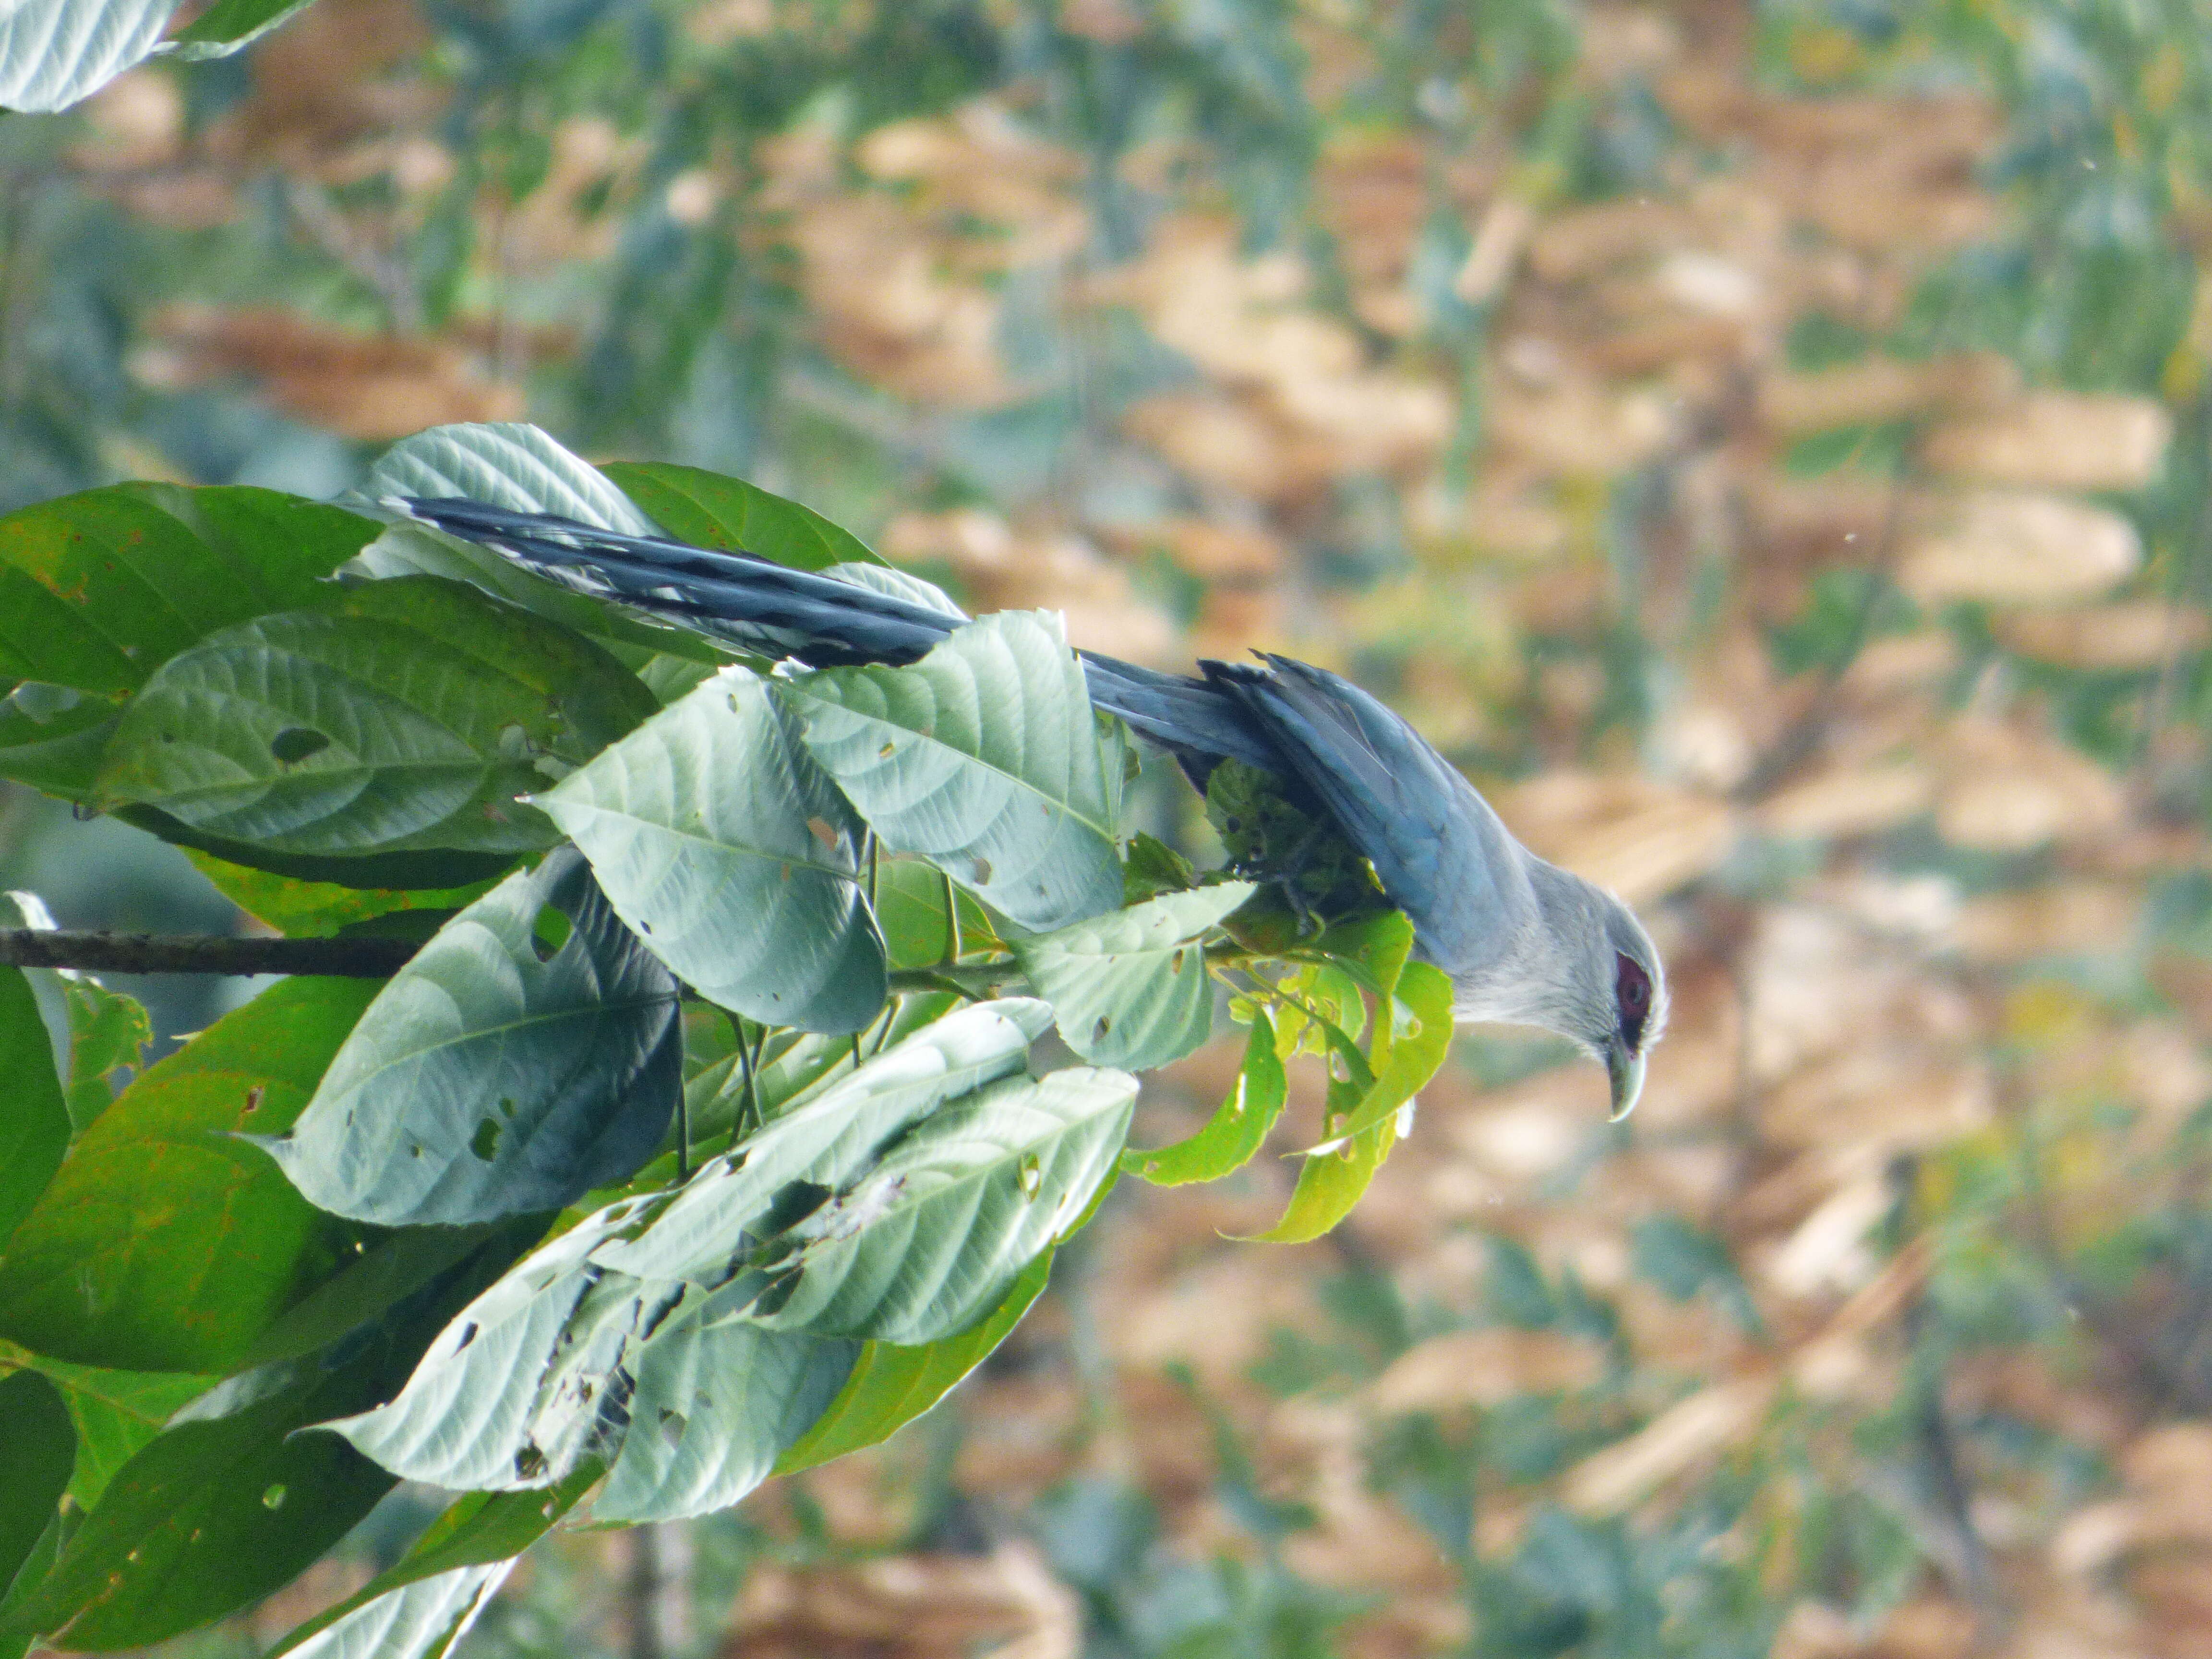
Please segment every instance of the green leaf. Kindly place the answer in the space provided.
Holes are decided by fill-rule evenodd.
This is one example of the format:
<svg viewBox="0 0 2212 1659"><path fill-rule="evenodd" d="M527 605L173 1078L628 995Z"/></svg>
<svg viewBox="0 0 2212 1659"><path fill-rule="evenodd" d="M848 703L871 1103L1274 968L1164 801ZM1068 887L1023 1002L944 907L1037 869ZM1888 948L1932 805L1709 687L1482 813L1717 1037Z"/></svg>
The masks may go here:
<svg viewBox="0 0 2212 1659"><path fill-rule="evenodd" d="M1390 997L1409 958L1415 936L1410 920L1400 910L1376 913L1333 927L1311 948L1353 976L1365 990L1379 998Z"/></svg>
<svg viewBox="0 0 2212 1659"><path fill-rule="evenodd" d="M151 806L203 834L293 854L355 856L431 847L504 854L544 847L556 838L549 821L514 799L581 763L653 711L651 694L601 649L558 625L441 578L355 584L329 609L266 617L216 634L165 665L125 712L100 780L105 804Z"/></svg>
<svg viewBox="0 0 2212 1659"><path fill-rule="evenodd" d="M185 857L216 888L250 915L289 937L326 936L374 918L406 911L456 911L490 890L492 879L438 889L380 888L362 889L331 883L302 880L228 862L207 853L188 848Z"/></svg>
<svg viewBox="0 0 2212 1659"><path fill-rule="evenodd" d="M137 1373L76 1365L46 1358L0 1340L0 1374L28 1368L46 1376L59 1389L76 1437L76 1467L68 1492L78 1509L88 1510L97 1503L109 1480L143 1446L157 1436L172 1415L214 1384L212 1377L168 1373Z"/></svg>
<svg viewBox="0 0 2212 1659"><path fill-rule="evenodd" d="M1276 1227L1250 1237L1250 1242L1303 1243L1323 1236L1352 1211L1395 1139L1398 1120L1395 1113L1358 1136L1337 1139L1304 1154L1291 1198ZM1340 1028L1325 1027L1332 1065L1324 1126L1346 1120L1375 1083L1366 1059Z"/></svg>
<svg viewBox="0 0 2212 1659"><path fill-rule="evenodd" d="M185 61L200 61L229 56L284 23L312 0L218 0L185 28L164 43L160 51Z"/></svg>
<svg viewBox="0 0 2212 1659"><path fill-rule="evenodd" d="M67 688L26 681L0 702L0 775L59 798L80 801L91 794L106 746L118 720L116 704L103 698L89 697Z"/></svg>
<svg viewBox="0 0 2212 1659"><path fill-rule="evenodd" d="M886 992L884 945L860 888L862 825L789 730L789 719L755 675L733 666L665 709L549 792L532 797L588 858L612 907L678 978L719 1005L766 1024L832 1034L858 1031L877 1016Z"/></svg>
<svg viewBox="0 0 2212 1659"><path fill-rule="evenodd" d="M711 1298L694 1289L683 1309L653 1331L633 1361L637 1383L629 1407L630 1426L592 1510L594 1520L641 1522L695 1516L726 1508L754 1490L840 1394L860 1351L859 1344L763 1329L748 1322L714 1320Z"/></svg>
<svg viewBox="0 0 2212 1659"><path fill-rule="evenodd" d="M1026 927L1050 929L1117 908L1122 890L1116 843L1122 781L1118 759L1109 764L1099 723L1093 718L1081 666L1067 647L1057 613L1003 611L963 626L919 662L906 667L866 666L793 673L774 683L800 717L805 744L890 848L927 857L1000 911Z"/></svg>
<svg viewBox="0 0 2212 1659"><path fill-rule="evenodd" d="M1347 1119L1329 1126L1328 1133L1336 1138L1360 1135L1398 1115L1440 1068L1448 1053L1453 1033L1451 983L1443 971L1426 963L1407 963L1396 981L1386 1042L1383 1015L1377 1011L1373 1081Z"/></svg>
<svg viewBox="0 0 2212 1659"><path fill-rule="evenodd" d="M1242 1167L1256 1154L1287 1102L1287 1079L1273 1024L1264 1010L1255 1010L1245 1055L1236 1085L1205 1127L1187 1139L1154 1151L1132 1150L1123 1154L1122 1168L1157 1185L1169 1186L1216 1180Z"/></svg>
<svg viewBox="0 0 2212 1659"><path fill-rule="evenodd" d="M305 1107L324 1069L377 989L371 981L295 978L279 982L147 1071L84 1133L44 1195L0 1252L0 1334L44 1353L94 1366L215 1372L233 1370L273 1319L349 1258L360 1231L319 1215L237 1132L283 1132Z"/></svg>
<svg viewBox="0 0 2212 1659"><path fill-rule="evenodd" d="M278 1588L337 1540L389 1489L392 1479L341 1443L322 1437L286 1437L362 1389L359 1378L341 1371L265 1399L228 1418L180 1424L148 1443L117 1474L42 1585L9 1617L12 1623L58 1638L63 1646L98 1650L145 1644L211 1621Z"/></svg>
<svg viewBox="0 0 2212 1659"><path fill-rule="evenodd" d="M1143 1070L1163 1065L1194 1050L1211 1035L1213 998L1202 944L1205 934L1256 890L1249 882L1230 882L1188 892L1173 893L1014 944L1015 953L1038 994L1053 1004L1060 1035L1078 1054L1097 1064Z"/></svg>
<svg viewBox="0 0 2212 1659"><path fill-rule="evenodd" d="M59 111L87 96L150 54L176 5L176 0L18 0L0 24L0 108L39 112Z"/></svg>
<svg viewBox="0 0 2212 1659"><path fill-rule="evenodd" d="M816 1209L765 1241L752 1261L769 1278L750 1316L775 1328L911 1343L928 1342L960 1330L999 1303L1030 1262L1083 1213L1121 1150L1138 1085L1125 1073L1084 1067L1002 1081L930 1114L856 1179L840 1186Z"/></svg>
<svg viewBox="0 0 2212 1659"><path fill-rule="evenodd" d="M1125 905L1133 905L1166 893L1186 891L1197 884L1197 872L1191 861L1148 833L1139 832L1132 837L1123 871Z"/></svg>
<svg viewBox="0 0 2212 1659"><path fill-rule="evenodd" d="M726 1140L749 1103L737 1024L725 1012L702 1002L685 1007L686 1092L695 1145ZM772 1120L854 1064L854 1039L770 1030L764 1036L757 1097L764 1118ZM889 1021L865 1038L865 1054L872 1057L945 1015L960 999L953 993L929 993L896 997Z"/></svg>
<svg viewBox="0 0 2212 1659"><path fill-rule="evenodd" d="M1023 1271L999 1305L967 1329L927 1344L906 1346L872 1340L865 1346L842 1391L808 1432L786 1451L773 1471L780 1475L813 1467L883 1441L904 1425L928 1411L1010 1334L1046 1285L1054 1251L1049 1247Z"/></svg>
<svg viewBox="0 0 2212 1659"><path fill-rule="evenodd" d="M153 1037L149 1018L143 1006L125 994L112 991L88 975L68 971L61 978L70 1033L70 1062L66 1098L73 1131L81 1134L107 1110L127 1075L137 1071Z"/></svg>
<svg viewBox="0 0 2212 1659"><path fill-rule="evenodd" d="M393 1484L392 1478L332 1437L295 1433L325 1417L356 1411L389 1395L429 1331L435 1329L510 1257L505 1240L486 1246L466 1269L448 1275L337 1351L270 1377L247 1378L197 1403L195 1413L148 1443L119 1470L67 1544L50 1576L7 1622L48 1635L52 1645L96 1650L143 1645L219 1619L277 1589L343 1536Z"/></svg>
<svg viewBox="0 0 2212 1659"><path fill-rule="evenodd" d="M429 428L397 442L378 460L359 492L372 501L391 497L465 499L516 511L552 514L604 529L642 535L658 534L659 528L599 472L535 426L521 422L449 424Z"/></svg>
<svg viewBox="0 0 2212 1659"><path fill-rule="evenodd" d="M0 1261L15 1229L33 1207L61 1164L70 1138L71 1122L54 1065L51 1040L28 981L20 969L0 969Z"/></svg>
<svg viewBox="0 0 2212 1659"><path fill-rule="evenodd" d="M289 1306L258 1334L236 1363L236 1368L263 1365L276 1360L299 1357L332 1344L453 1269L499 1238L524 1236L517 1255L532 1242L526 1222L483 1223L471 1226L431 1226L402 1229L374 1240L361 1240L339 1270Z"/></svg>
<svg viewBox="0 0 2212 1659"><path fill-rule="evenodd" d="M627 1390L615 1377L618 1369L635 1377L635 1349L640 1334L672 1315L690 1287L599 1272L587 1259L595 1246L629 1224L639 1201L625 1200L542 1245L459 1311L428 1346L404 1388L384 1405L321 1424L392 1473L454 1489L517 1490L550 1486L591 1462L605 1462L617 1450L627 1422Z"/></svg>
<svg viewBox="0 0 2212 1659"><path fill-rule="evenodd" d="M511 869L520 855L513 852L475 852L446 849L374 854L356 857L288 854L195 830L170 815L148 806L125 806L112 815L164 841L242 867L248 867L299 881L366 890L432 890L466 885L481 886Z"/></svg>
<svg viewBox="0 0 2212 1659"><path fill-rule="evenodd" d="M739 479L691 467L664 463L611 463L599 469L672 538L706 548L745 551L789 567L819 571L843 563L883 563L860 539L808 508Z"/></svg>
<svg viewBox="0 0 2212 1659"><path fill-rule="evenodd" d="M4 1595L52 1522L70 1480L76 1458L76 1437L61 1395L50 1380L33 1370L21 1369L0 1380L0 1595Z"/></svg>
<svg viewBox="0 0 2212 1659"><path fill-rule="evenodd" d="M462 1224L559 1206L641 1166L665 1133L681 1088L682 1046L676 981L613 915L578 855L563 848L532 872L519 872L452 920L379 994L339 1052L289 1136L267 1145L307 1199L327 1211L384 1224ZM555 948L540 927L568 933Z"/></svg>
<svg viewBox="0 0 2212 1659"><path fill-rule="evenodd" d="M988 914L971 895L949 885L942 872L918 859L892 858L880 860L873 907L885 939L889 964L895 971L930 968L945 962L951 942L946 922L948 890L957 905L963 952L991 946L998 943Z"/></svg>
<svg viewBox="0 0 2212 1659"><path fill-rule="evenodd" d="M290 1632L264 1658L278 1659L368 1607L411 1586L455 1576L471 1568L505 1567L568 1512L605 1472L598 1464L586 1464L567 1480L544 1492L466 1494L432 1522L404 1557L353 1595ZM385 1649L371 1645L356 1649L349 1643L337 1650L392 1659ZM414 1610L387 1609L395 1627Z"/></svg>
<svg viewBox="0 0 2212 1659"><path fill-rule="evenodd" d="M1032 999L1011 999L960 1007L867 1061L864 1066L775 1119L742 1144L740 1157L720 1158L702 1169L656 1212L637 1237L608 1243L594 1252L596 1263L643 1279L687 1279L714 1289L732 1280L748 1236L759 1234L761 1219L803 1188L820 1198L860 1178L905 1129L945 1104L1022 1070L1029 1048L1050 1024L1050 1007Z"/></svg>
<svg viewBox="0 0 2212 1659"><path fill-rule="evenodd" d="M29 679L95 695L135 691L167 660L213 633L255 617L313 604L319 581L375 535L374 523L342 510L258 489L236 486L199 488L131 483L39 503L0 520L0 680Z"/></svg>

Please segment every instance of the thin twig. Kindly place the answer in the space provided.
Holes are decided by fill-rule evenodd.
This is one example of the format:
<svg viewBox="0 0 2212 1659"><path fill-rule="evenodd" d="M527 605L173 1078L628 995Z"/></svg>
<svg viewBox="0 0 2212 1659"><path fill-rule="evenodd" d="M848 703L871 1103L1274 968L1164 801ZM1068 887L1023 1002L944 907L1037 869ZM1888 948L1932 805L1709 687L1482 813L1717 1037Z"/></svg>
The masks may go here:
<svg viewBox="0 0 2212 1659"><path fill-rule="evenodd" d="M388 938L263 938L207 935L156 935L46 929L0 929L0 967L82 969L97 972L242 975L284 975L366 978L390 978L421 948L418 941Z"/></svg>

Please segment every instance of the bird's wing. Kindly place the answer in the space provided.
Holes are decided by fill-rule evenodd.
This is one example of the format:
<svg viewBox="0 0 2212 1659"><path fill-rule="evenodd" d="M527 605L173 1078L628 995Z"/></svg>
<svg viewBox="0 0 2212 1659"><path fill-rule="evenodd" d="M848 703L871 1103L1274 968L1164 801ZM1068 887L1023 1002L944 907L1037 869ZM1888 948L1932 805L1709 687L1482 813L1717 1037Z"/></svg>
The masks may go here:
<svg viewBox="0 0 2212 1659"><path fill-rule="evenodd" d="M1289 770L1324 803L1356 849L1372 862L1387 896L1413 920L1421 954L1456 977L1489 966L1510 947L1513 933L1534 913L1524 853L1478 792L1399 715L1350 682L1310 665L1269 654L1265 667L1213 662L1201 664L1210 683L1237 700L1269 736Z"/></svg>

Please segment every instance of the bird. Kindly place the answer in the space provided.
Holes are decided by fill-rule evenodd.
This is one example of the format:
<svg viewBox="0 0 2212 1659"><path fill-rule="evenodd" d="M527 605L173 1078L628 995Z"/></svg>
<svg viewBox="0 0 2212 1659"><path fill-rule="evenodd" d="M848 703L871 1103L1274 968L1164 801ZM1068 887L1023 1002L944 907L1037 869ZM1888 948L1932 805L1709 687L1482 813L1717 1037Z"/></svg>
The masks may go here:
<svg viewBox="0 0 2212 1659"><path fill-rule="evenodd" d="M1454 1023L1530 1025L1565 1038L1607 1068L1614 1121L1633 1109L1668 1012L1668 981L1659 953L1634 911L1615 894L1535 854L1515 838L1482 794L1403 718L1352 681L1316 665L1264 652L1251 664L1201 660L1195 676L1161 672L1086 650L1079 652L1092 704L1173 756L1201 789L1213 766L1232 760L1270 775L1294 798L1319 806L1413 928L1415 952L1452 981ZM916 662L969 619L927 583L873 566L804 571L738 550L712 550L657 536L620 533L553 514L513 510L463 499L390 496L384 506L433 528L489 548L533 574L757 654L817 667Z"/></svg>

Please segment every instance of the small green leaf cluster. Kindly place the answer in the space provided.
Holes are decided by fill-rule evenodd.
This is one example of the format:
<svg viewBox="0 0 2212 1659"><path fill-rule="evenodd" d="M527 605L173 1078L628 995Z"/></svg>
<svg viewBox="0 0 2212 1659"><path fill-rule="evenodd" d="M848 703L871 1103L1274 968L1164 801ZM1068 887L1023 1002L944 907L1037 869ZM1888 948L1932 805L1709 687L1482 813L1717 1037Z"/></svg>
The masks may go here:
<svg viewBox="0 0 2212 1659"><path fill-rule="evenodd" d="M1121 1171L1168 1184L1218 1178L1254 1158L1286 1104L1289 1055L1327 1057L1328 1111L1275 1240L1311 1239L1345 1215L1396 1139L1449 1038L1449 990L1388 912L1255 947L1255 884L1209 874L1126 825L1129 734L1095 712L1057 615L1013 611L966 621L918 663L809 670L623 613L398 514L393 497L459 495L630 532L665 532L957 608L812 513L740 481L673 465L588 466L531 427L441 428L397 445L347 507L245 489L122 485L42 504L0 522L0 773L174 841L242 908L279 933L420 941L389 981L285 979L149 1066L143 1010L83 975L0 970L0 1646L136 1647L234 1612L295 1576L404 1477L465 1494L397 1566L285 1643L315 1654L445 1652L524 1549L589 1495L598 1522L656 1521L726 1508L768 1477L874 1443L932 1405L1011 1331ZM1125 1152L1137 1078L1206 1042L1224 986L1252 1031L1236 1090L1196 1137L1157 1152ZM1082 1064L1032 1076L1030 1049L1053 1027ZM5 920L52 926L27 895Z"/></svg>

